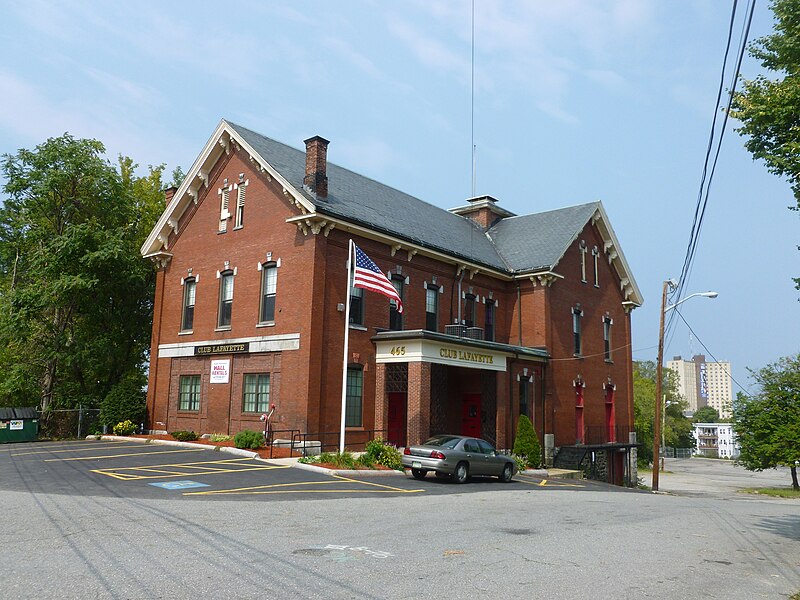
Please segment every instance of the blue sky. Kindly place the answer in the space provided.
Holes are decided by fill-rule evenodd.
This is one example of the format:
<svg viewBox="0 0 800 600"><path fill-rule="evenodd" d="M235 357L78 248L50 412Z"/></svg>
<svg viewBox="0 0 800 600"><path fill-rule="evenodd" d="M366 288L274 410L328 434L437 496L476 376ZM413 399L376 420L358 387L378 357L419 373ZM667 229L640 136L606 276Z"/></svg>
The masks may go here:
<svg viewBox="0 0 800 600"><path fill-rule="evenodd" d="M65 132L104 141L111 159L121 152L142 165L163 163L188 169L222 117L297 147L317 133L330 140L329 160L448 209L462 204L471 194L471 2L297 0L290 2L19 2L0 0L3 27L0 36L0 153L13 153ZM602 199L646 302L633 316L634 359L655 359L662 281L679 275L688 239L715 102L731 3L723 0L619 0L501 1L476 0L474 138L477 148L476 193L496 196L503 207L519 215ZM687 292L717 290L718 299L695 298L682 305L682 314L715 357L732 361L735 380L748 386L746 367L758 367L799 350L800 306L791 278L800 275L800 224L787 183L771 175L743 149L743 139L728 128ZM670 336L664 358L705 351L682 324ZM757 7L750 39L770 33L772 16L764 0ZM743 75L753 77L760 67L747 59Z"/></svg>

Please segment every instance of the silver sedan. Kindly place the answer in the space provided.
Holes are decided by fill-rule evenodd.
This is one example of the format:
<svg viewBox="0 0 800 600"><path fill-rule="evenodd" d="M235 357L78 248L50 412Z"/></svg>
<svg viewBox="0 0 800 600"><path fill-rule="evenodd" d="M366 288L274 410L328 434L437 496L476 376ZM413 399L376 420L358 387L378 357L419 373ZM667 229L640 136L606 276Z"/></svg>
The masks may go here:
<svg viewBox="0 0 800 600"><path fill-rule="evenodd" d="M517 465L512 457L498 453L492 445L481 439L455 435L438 435L427 440L424 444L405 447L402 458L402 464L405 469L410 469L414 478L423 479L429 471L435 472L438 477L451 477L458 483L465 483L471 475L497 476L502 482L509 482L517 472Z"/></svg>

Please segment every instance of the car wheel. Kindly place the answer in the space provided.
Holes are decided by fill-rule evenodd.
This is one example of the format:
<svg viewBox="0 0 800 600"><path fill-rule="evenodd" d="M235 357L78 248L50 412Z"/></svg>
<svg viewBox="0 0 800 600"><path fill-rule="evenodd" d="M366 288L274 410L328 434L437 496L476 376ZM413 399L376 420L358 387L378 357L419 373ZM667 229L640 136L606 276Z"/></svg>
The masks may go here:
<svg viewBox="0 0 800 600"><path fill-rule="evenodd" d="M453 476L454 481L459 484L464 483L468 480L469 475L469 471L467 463L462 462L457 465L455 470Z"/></svg>
<svg viewBox="0 0 800 600"><path fill-rule="evenodd" d="M425 478L427 474L427 471L419 469L411 469L412 476L416 479L420 480Z"/></svg>
<svg viewBox="0 0 800 600"><path fill-rule="evenodd" d="M513 465L510 463L506 463L502 472L499 478L501 482L506 483L510 482L513 477Z"/></svg>

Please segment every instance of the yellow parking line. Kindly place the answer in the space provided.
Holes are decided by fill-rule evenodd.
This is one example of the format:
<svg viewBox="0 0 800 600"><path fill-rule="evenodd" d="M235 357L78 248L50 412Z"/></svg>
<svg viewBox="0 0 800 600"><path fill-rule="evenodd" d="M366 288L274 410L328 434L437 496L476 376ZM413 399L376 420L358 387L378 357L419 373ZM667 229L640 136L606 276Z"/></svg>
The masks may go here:
<svg viewBox="0 0 800 600"><path fill-rule="evenodd" d="M333 475L338 479L355 483L382 488L392 491L404 492L409 490L404 490L404 489L377 483L369 481L357 480L346 477L339 475ZM424 491L422 490L412 490L415 491Z"/></svg>
<svg viewBox="0 0 800 600"><path fill-rule="evenodd" d="M160 451L146 452L123 454L84 457L64 458L46 459L42 462L67 461L93 460L95 459L104 459L153 454L179 453L204 451L206 449L181 449L183 450Z"/></svg>
<svg viewBox="0 0 800 600"><path fill-rule="evenodd" d="M542 487L575 487L580 488L587 487L583 484L569 483L545 479L538 480L534 479L531 479L524 477L516 477L514 480L519 482Z"/></svg>
<svg viewBox="0 0 800 600"><path fill-rule="evenodd" d="M96 473L130 481L134 480L192 476L193 475L206 475L247 472L288 468L288 466L276 465L243 464L239 461L248 461L252 459L246 458L244 459L236 459L191 463L181 463L133 467L125 467L106 469L94 469L89 471ZM218 468L209 465L229 465L237 468ZM138 475L141 473L156 473L153 475Z"/></svg>
<svg viewBox="0 0 800 600"><path fill-rule="evenodd" d="M28 452L14 453L9 456L20 456L42 454L64 453L69 452L74 452L78 450L90 450L107 449L125 447L141 447L144 445L139 443L133 444L116 443L110 446L99 446L91 443L87 443L86 447L78 449L79 448L74 448L58 450L41 450Z"/></svg>
<svg viewBox="0 0 800 600"><path fill-rule="evenodd" d="M215 490L192 492L187 492L182 495L248 494L253 495L299 493L392 493L416 493L425 491L421 489L408 490L345 478L346 477L334 476L336 480L317 482L302 482L275 484L224 490ZM369 489L310 489L286 489L304 486L326 486L338 484L343 482L377 486L384 489L377 490Z"/></svg>

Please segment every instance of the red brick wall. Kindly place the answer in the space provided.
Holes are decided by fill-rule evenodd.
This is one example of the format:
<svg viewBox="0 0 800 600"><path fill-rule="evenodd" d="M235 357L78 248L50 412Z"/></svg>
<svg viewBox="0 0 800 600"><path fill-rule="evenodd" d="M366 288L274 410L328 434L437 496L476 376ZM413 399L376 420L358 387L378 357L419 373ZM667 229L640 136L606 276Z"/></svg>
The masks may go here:
<svg viewBox="0 0 800 600"><path fill-rule="evenodd" d="M274 427L299 429L304 432L338 432L340 423L344 322L345 313L337 308L347 302L346 278L347 242L351 236L384 272L400 269L408 281L404 293L404 329L425 329L425 281L445 287L439 298L439 331L457 318L459 303L457 267L422 256L411 256L402 248L393 255L391 246L357 236L337 226L328 235L303 232L285 220L299 213L276 183L255 168L246 153L235 151L221 159L210 173L209 186L201 190L198 205L190 207L170 241L171 262L157 277L148 409L151 428L192 429L204 433L261 428L257 415L242 414L242 374L267 371L271 376L271 401L277 405ZM574 396L571 383L580 373L586 383L586 425L601 426L605 417L603 386L610 375L616 387L616 419L620 425L632 422L630 364L630 318L622 309L618 278L602 253L599 260L600 287L594 287L591 249L595 244L602 251L603 241L593 227L588 225L554 270L565 277L549 287L526 280L511 282L481 274L464 273L460 291L496 299L496 341L547 348L554 360L543 368L534 361L510 361L510 374L497 374L497 444L511 445L519 412L518 376L525 367L535 375L532 410L537 433L542 434L541 402L545 402L545 431L555 431L557 445L574 442ZM210 358L158 358L158 345L300 333L300 348L274 354L232 355L231 384L211 386L208 382ZM389 327L389 301L381 295L365 293L366 329L350 328L348 362L364 366L363 426L349 433L385 427L385 407L375 407L376 396L384 402L383 392L376 394L375 350L371 338L378 328ZM220 198L217 191L224 179L237 183L241 172L249 182L243 228L236 230L232 218L225 233L218 233ZM268 251L273 261L279 260L274 326L258 326L261 274L256 265L267 260ZM217 331L219 284L216 273L225 269L225 260L235 272L232 326L229 330ZM199 413L177 413L178 375L191 372L204 375ZM180 335L183 288L180 281L189 271L199 277L193 333ZM583 311L583 357L573 358L571 309L579 302ZM602 316L607 312L614 321L612 344L615 348L612 364L603 359ZM587 241L587 283L581 283L579 240ZM430 365L412 366L409 377L430 379ZM484 326L485 304L477 304L477 326ZM236 193L232 191L229 211L234 214ZM540 383L544 377L546 396L542 398ZM431 416L419 415L420 427ZM413 407L409 382L409 411Z"/></svg>
<svg viewBox="0 0 800 600"><path fill-rule="evenodd" d="M549 348L552 358L549 365L546 383L548 395L546 399L554 429L556 446L575 443L575 398L572 383L580 374L586 385L584 392L584 416L586 425L592 427L602 426L605 421L605 399L603 386L610 378L616 386L615 403L616 423L621 426L632 426L633 416L630 409L632 392L630 379L631 365L629 315L625 313L619 279L602 251L604 242L592 225L587 225L581 234L567 251L555 270L565 278L553 284L547 291L549 302ZM572 308L579 304L582 312L582 353L580 357L574 357ZM612 319L612 363L604 360L603 326L602 319L607 313ZM586 283L581 282L579 243L585 239L588 249L586 256ZM596 245L601 253L598 260L599 288L594 286L594 269L591 250Z"/></svg>

